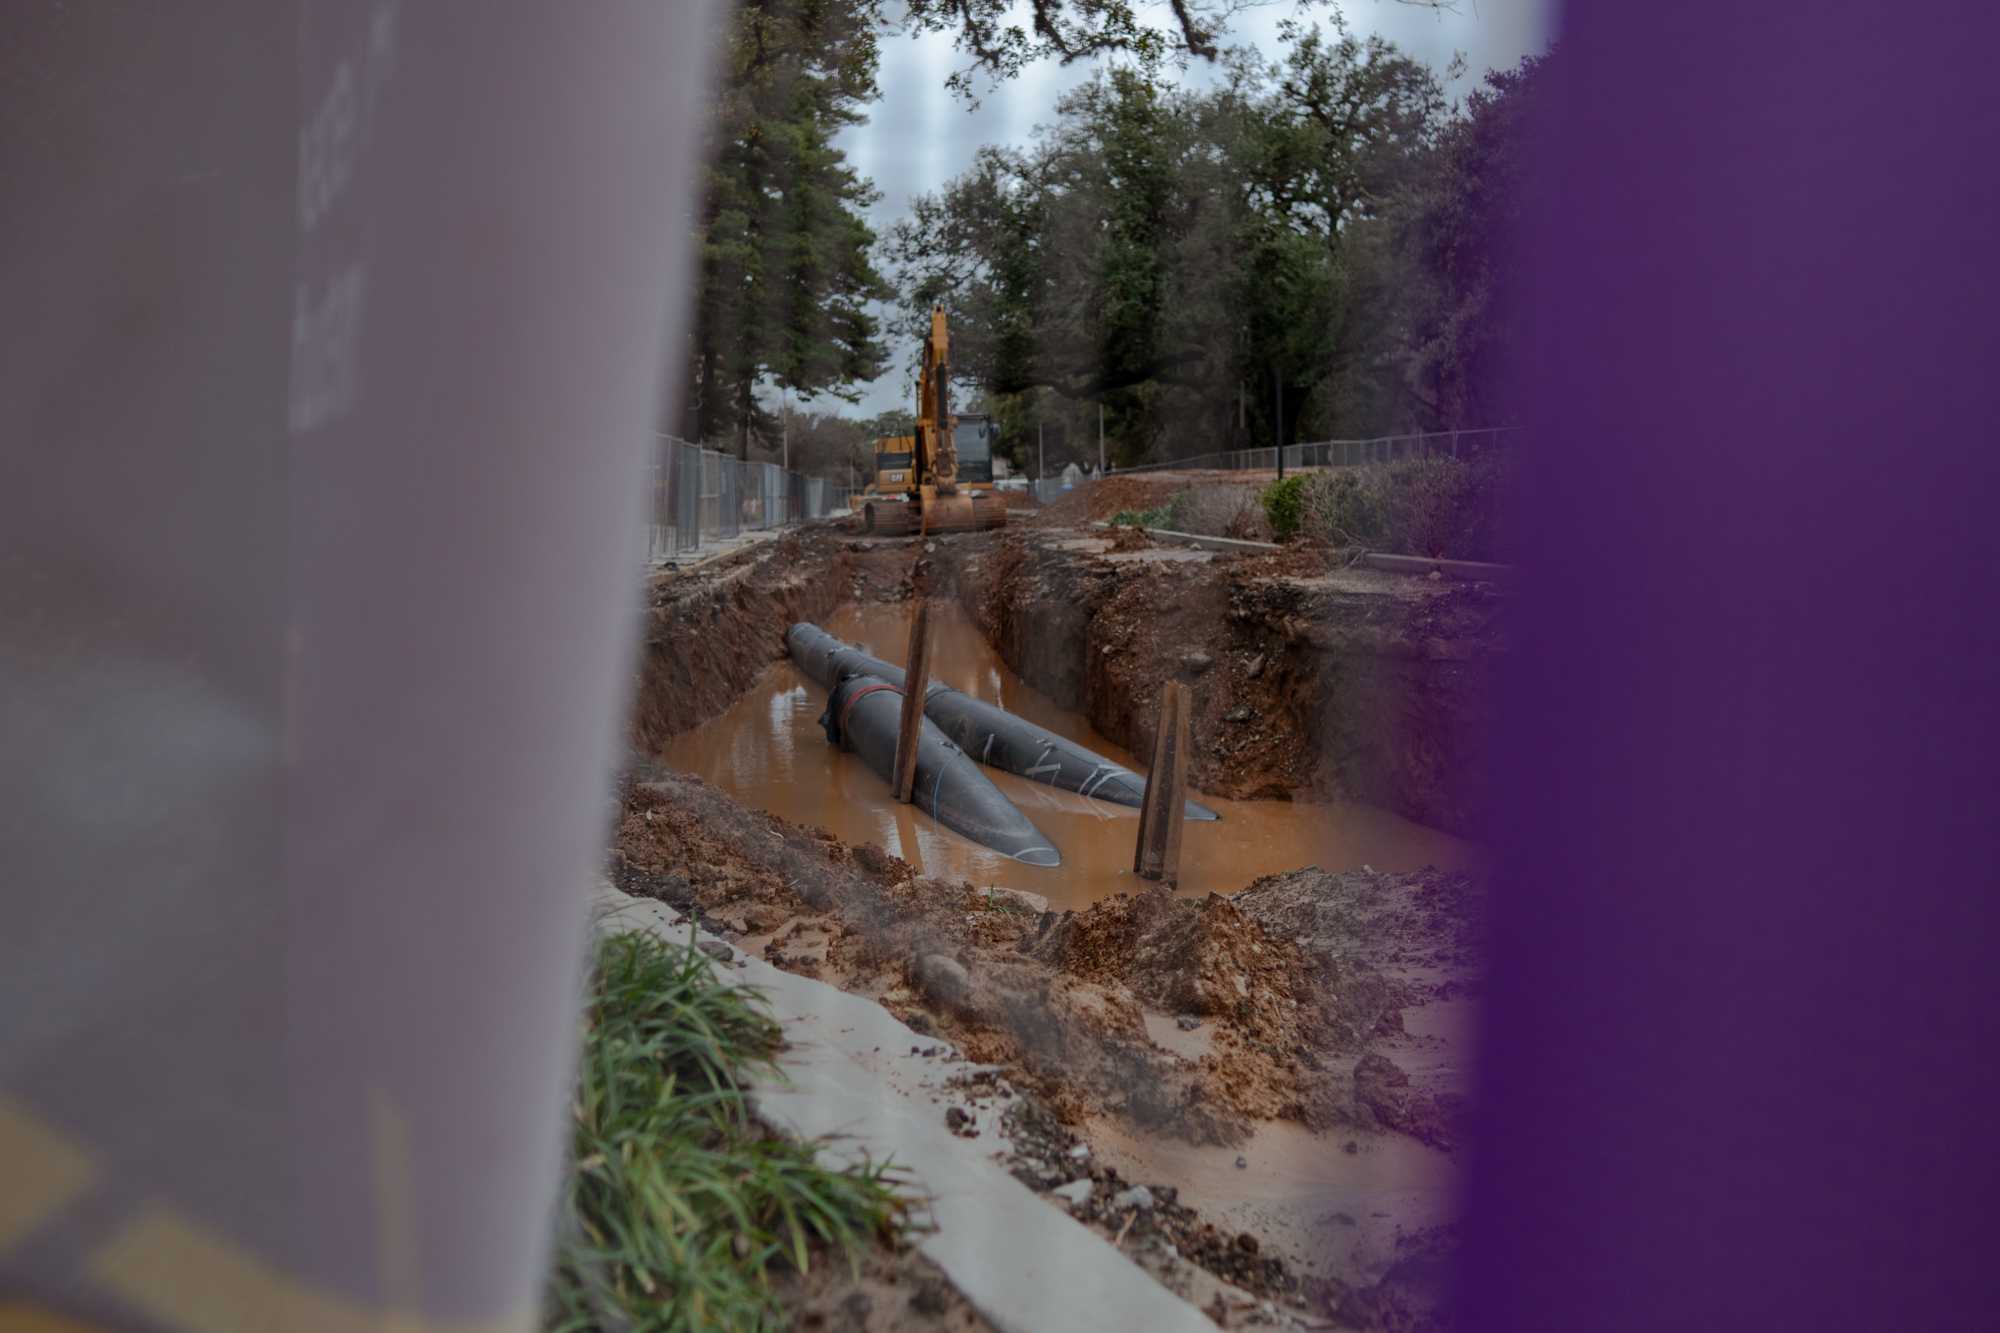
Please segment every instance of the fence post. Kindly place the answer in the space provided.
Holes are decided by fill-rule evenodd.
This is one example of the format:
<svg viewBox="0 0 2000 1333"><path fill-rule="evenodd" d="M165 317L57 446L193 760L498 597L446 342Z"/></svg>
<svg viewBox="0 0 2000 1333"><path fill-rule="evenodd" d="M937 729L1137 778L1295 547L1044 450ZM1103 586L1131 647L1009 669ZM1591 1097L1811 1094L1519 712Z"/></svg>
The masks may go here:
<svg viewBox="0 0 2000 1333"><path fill-rule="evenodd" d="M896 801L905 804L911 803L916 772L916 760L928 682L928 598L921 598L915 606L909 646L893 778Z"/></svg>

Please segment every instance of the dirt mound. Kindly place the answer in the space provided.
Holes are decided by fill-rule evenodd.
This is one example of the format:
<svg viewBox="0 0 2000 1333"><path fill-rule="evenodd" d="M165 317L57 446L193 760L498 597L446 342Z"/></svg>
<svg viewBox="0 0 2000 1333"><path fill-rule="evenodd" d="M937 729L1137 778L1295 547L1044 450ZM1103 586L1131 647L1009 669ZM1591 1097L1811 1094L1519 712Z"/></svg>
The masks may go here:
<svg viewBox="0 0 2000 1333"><path fill-rule="evenodd" d="M1086 482L1041 506L1036 512L1036 523L1054 526L1077 526L1110 519L1121 512L1153 509L1165 504L1188 483L1183 479L1112 475L1093 482Z"/></svg>
<svg viewBox="0 0 2000 1333"><path fill-rule="evenodd" d="M1296 946L1271 936L1217 894L1202 900L1177 899L1162 890L1108 899L1083 912L1065 915L1024 950L1066 974L1125 990L1147 1004L1183 1020L1200 1019L1213 1023L1212 1050L1198 1061L1207 1093L1215 1103L1240 1116L1314 1119L1307 1094L1319 1062L1315 1007L1303 1002L1299 986L1311 970Z"/></svg>
<svg viewBox="0 0 2000 1333"><path fill-rule="evenodd" d="M1230 898L1233 905L1269 935L1289 940L1309 963L1301 990L1314 1009L1327 1071L1306 1090L1315 1112L1307 1119L1389 1128L1447 1150L1462 1140L1465 1081L1457 1072L1470 1060L1470 1048L1445 1038L1422 1038L1406 1030L1406 1016L1477 997L1483 974L1484 885L1473 876L1429 870L1403 874L1360 872L1337 874L1313 868L1261 879ZM1413 1079L1404 1064L1425 1072Z"/></svg>
<svg viewBox="0 0 2000 1333"><path fill-rule="evenodd" d="M1304 960L1292 945L1271 939L1223 897L1213 894L1202 900L1181 899L1162 889L1108 899L1081 913L1067 914L1029 949L1030 954L1081 978L1124 985L1144 1000L1171 1013L1208 1017L1228 1015L1254 1034L1272 1039L1281 1033L1283 1012L1295 1004L1288 980L1304 971Z"/></svg>
<svg viewBox="0 0 2000 1333"><path fill-rule="evenodd" d="M1027 957L1022 947L1056 918L1023 911L1014 900L982 893L966 883L927 878L875 846L848 847L825 833L744 808L710 785L689 776L649 769L624 786L611 869L613 881L632 894L661 898L776 964L876 998L914 1027L953 1037L974 1059L1020 1066L1024 1081L1067 1115L1113 1110L1146 1129L1195 1142L1231 1142L1242 1132L1236 1114L1266 1104L1241 1095L1218 1097L1208 1070L1188 1069L1150 1046L1137 1002L1129 992Z"/></svg>
<svg viewBox="0 0 2000 1333"><path fill-rule="evenodd" d="M1274 935L1294 941L1320 965L1432 978L1420 987L1429 998L1449 998L1472 986L1482 969L1481 943L1486 907L1483 881L1472 875L1431 870L1406 873L1356 872L1333 873L1314 867L1260 879L1230 898L1235 907Z"/></svg>

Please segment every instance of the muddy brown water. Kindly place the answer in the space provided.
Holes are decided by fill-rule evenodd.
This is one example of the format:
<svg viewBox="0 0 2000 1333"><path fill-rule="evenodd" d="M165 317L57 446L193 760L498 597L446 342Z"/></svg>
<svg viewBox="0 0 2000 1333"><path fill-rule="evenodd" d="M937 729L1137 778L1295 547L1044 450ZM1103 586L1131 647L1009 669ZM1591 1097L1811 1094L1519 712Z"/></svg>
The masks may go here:
<svg viewBox="0 0 2000 1333"><path fill-rule="evenodd" d="M1058 909L1075 908L1145 885L1131 871L1138 811L1041 785L988 767L982 770L1060 849L1064 864L1051 869L1024 865L946 830L927 814L892 801L888 787L858 757L832 748L818 725L826 695L791 662L766 665L750 689L721 715L671 741L662 757L667 764L710 781L746 805L828 830L849 843L874 842L924 873L1041 893ZM1262 875L1316 865L1329 869L1474 868L1479 856L1472 844L1384 811L1356 804L1221 800L1193 793L1223 816L1219 822L1188 822L1183 832L1181 893L1234 892ZM1138 771L1146 765L1020 680L1006 667L961 608L943 600L933 603L932 678L1001 707ZM894 663L906 656L909 611L906 606L849 605L824 625L828 631Z"/></svg>

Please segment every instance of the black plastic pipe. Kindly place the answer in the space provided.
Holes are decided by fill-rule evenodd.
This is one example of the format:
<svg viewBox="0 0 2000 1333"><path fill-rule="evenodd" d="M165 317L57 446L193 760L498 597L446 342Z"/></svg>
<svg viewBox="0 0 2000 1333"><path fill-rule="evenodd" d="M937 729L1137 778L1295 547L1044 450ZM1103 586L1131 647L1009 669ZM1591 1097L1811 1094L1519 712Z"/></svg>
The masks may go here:
<svg viewBox="0 0 2000 1333"><path fill-rule="evenodd" d="M1022 718L933 680L927 691L925 714L952 742L975 759L1008 772L1078 794L1136 808L1142 803L1145 777ZM870 675L900 688L904 680L904 671L832 636L816 625L801 622L789 628L786 638L789 655L817 684L829 689L845 677ZM1217 820L1218 813L1192 800L1184 802L1186 819Z"/></svg>
<svg viewBox="0 0 2000 1333"><path fill-rule="evenodd" d="M924 718L919 736L912 803L955 832L1029 865L1059 866L1061 856L1054 846L935 724ZM820 721L831 743L858 754L884 781L892 780L902 704L902 688L878 677L858 673L841 679L830 689L828 706Z"/></svg>

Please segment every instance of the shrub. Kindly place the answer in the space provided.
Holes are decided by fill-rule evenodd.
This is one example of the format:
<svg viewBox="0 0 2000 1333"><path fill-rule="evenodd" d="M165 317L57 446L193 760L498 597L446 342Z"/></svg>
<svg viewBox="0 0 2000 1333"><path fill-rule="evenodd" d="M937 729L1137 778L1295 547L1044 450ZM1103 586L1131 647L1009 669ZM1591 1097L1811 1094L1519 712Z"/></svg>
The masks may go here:
<svg viewBox="0 0 2000 1333"><path fill-rule="evenodd" d="M1288 539L1298 532L1302 515L1305 479L1296 475L1274 481L1264 488L1260 497L1272 532L1280 540Z"/></svg>
<svg viewBox="0 0 2000 1333"><path fill-rule="evenodd" d="M1110 521L1114 525L1148 528L1171 528L1172 500L1166 504L1145 510L1123 510L1114 515Z"/></svg>
<svg viewBox="0 0 2000 1333"><path fill-rule="evenodd" d="M1239 484L1219 483L1192 487L1176 495L1172 503L1172 526L1178 530L1203 535L1254 540L1269 540L1269 531L1258 488Z"/></svg>
<svg viewBox="0 0 2000 1333"><path fill-rule="evenodd" d="M1309 535L1343 546L1383 546L1387 528L1377 488L1369 484L1368 469L1341 469L1314 474L1303 482L1299 504L1301 529Z"/></svg>
<svg viewBox="0 0 2000 1333"><path fill-rule="evenodd" d="M1360 546L1402 554L1489 561L1506 558L1497 524L1506 465L1500 456L1488 455L1467 459L1429 458L1316 473L1303 482L1298 530L1340 545Z"/></svg>

